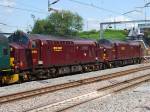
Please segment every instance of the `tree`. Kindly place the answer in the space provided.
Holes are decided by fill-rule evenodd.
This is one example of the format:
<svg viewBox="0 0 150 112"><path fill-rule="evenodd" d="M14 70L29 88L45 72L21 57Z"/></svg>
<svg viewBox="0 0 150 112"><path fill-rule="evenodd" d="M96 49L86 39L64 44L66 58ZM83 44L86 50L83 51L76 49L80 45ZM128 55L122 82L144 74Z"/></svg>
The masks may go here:
<svg viewBox="0 0 150 112"><path fill-rule="evenodd" d="M41 20L37 20L34 25L32 32L32 33L47 34L57 35L64 36L71 35L75 36L80 31L82 31L83 21L82 17L80 17L77 13L73 13L69 11L63 11L59 12L55 12L50 15L45 19Z"/></svg>
<svg viewBox="0 0 150 112"><path fill-rule="evenodd" d="M32 33L43 34L51 34L54 30L54 29L51 23L46 20L37 20L34 25L32 32Z"/></svg>

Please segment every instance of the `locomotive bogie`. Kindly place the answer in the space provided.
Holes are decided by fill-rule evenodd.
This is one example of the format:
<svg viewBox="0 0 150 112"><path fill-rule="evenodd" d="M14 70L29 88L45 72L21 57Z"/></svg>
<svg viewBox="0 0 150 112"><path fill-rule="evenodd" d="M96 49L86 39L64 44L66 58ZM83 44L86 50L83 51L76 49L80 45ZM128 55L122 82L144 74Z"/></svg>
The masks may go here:
<svg viewBox="0 0 150 112"><path fill-rule="evenodd" d="M10 84L17 83L19 80L19 74L10 74L12 75L8 74L10 75L4 75L0 78L1 82L1 84Z"/></svg>

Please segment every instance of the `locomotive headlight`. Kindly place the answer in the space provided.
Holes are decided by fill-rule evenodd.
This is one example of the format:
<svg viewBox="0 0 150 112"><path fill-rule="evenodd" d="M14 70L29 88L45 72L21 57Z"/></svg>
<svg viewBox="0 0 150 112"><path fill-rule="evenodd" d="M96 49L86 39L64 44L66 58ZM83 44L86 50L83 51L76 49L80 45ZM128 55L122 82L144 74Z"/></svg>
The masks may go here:
<svg viewBox="0 0 150 112"><path fill-rule="evenodd" d="M41 61L38 61L39 66L40 65L43 65L43 61L39 60Z"/></svg>
<svg viewBox="0 0 150 112"><path fill-rule="evenodd" d="M98 57L94 58L97 60L98 60Z"/></svg>
<svg viewBox="0 0 150 112"><path fill-rule="evenodd" d="M18 69L18 66L15 66L15 69Z"/></svg>
<svg viewBox="0 0 150 112"><path fill-rule="evenodd" d="M21 60L20 65L22 68L23 66L23 62Z"/></svg>
<svg viewBox="0 0 150 112"><path fill-rule="evenodd" d="M103 50L106 51L106 49Z"/></svg>
<svg viewBox="0 0 150 112"><path fill-rule="evenodd" d="M103 56L106 57L106 54L104 52Z"/></svg>
<svg viewBox="0 0 150 112"><path fill-rule="evenodd" d="M114 49L111 51L115 52L117 50Z"/></svg>
<svg viewBox="0 0 150 112"><path fill-rule="evenodd" d="M41 45L43 46L44 44L42 41Z"/></svg>
<svg viewBox="0 0 150 112"><path fill-rule="evenodd" d="M32 50L32 54L37 54L38 53L37 50Z"/></svg>
<svg viewBox="0 0 150 112"><path fill-rule="evenodd" d="M87 56L87 53L84 53L84 56Z"/></svg>
<svg viewBox="0 0 150 112"><path fill-rule="evenodd" d="M13 48L11 46L10 51L13 51Z"/></svg>

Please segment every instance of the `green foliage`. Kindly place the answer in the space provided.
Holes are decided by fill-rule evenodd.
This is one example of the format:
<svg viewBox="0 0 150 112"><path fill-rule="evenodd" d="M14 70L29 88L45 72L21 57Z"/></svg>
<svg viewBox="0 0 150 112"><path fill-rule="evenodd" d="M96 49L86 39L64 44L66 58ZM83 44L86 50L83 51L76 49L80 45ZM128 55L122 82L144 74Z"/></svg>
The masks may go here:
<svg viewBox="0 0 150 112"><path fill-rule="evenodd" d="M112 30L108 29L110 30L105 30L104 34L104 38L106 39L115 40L126 40L127 33L123 30ZM86 31L79 33L79 36L83 38L89 38L98 40L100 37L100 32L98 31L93 30L89 31L88 32Z"/></svg>
<svg viewBox="0 0 150 112"><path fill-rule="evenodd" d="M43 34L49 34L53 33L54 29L54 28L50 22L46 20L37 20L35 24L34 25L32 32L32 33Z"/></svg>
<svg viewBox="0 0 150 112"><path fill-rule="evenodd" d="M41 20L37 20L34 25L32 32L32 33L45 34L59 35L62 36L71 35L75 36L78 32L82 30L83 23L83 19L76 13L73 13L69 11L63 11L61 12L55 12L50 15L45 19Z"/></svg>

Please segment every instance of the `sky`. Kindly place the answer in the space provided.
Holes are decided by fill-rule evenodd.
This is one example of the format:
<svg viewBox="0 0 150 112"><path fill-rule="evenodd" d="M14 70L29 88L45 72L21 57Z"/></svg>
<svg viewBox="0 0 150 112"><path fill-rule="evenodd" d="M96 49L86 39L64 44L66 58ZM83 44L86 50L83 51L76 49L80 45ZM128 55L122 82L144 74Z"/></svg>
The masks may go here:
<svg viewBox="0 0 150 112"><path fill-rule="evenodd" d="M53 8L61 10L69 10L75 13L75 12L82 16L84 20L84 30L99 29L99 23L105 21L114 21L144 19L145 17L145 9L137 8L135 7L141 7L145 5L143 4L150 2L150 0L60 0L57 4L50 6ZM26 31L29 29L31 29L34 23L34 20L31 15L35 15L35 19L41 19L45 18L51 13L49 12L48 11L48 0L0 0L0 31L9 33L13 32L18 29L20 29ZM146 11L147 19L149 19L150 17L150 8L147 8ZM123 15L125 13L133 10L137 10L137 11ZM54 0L50 0L50 2L56 1ZM96 6L97 8L94 7Z"/></svg>

